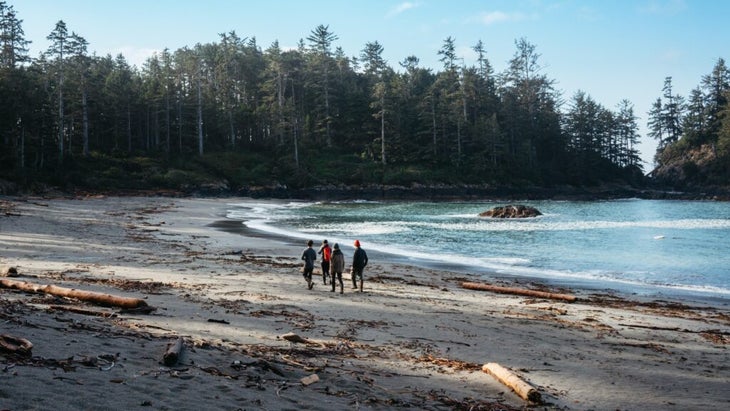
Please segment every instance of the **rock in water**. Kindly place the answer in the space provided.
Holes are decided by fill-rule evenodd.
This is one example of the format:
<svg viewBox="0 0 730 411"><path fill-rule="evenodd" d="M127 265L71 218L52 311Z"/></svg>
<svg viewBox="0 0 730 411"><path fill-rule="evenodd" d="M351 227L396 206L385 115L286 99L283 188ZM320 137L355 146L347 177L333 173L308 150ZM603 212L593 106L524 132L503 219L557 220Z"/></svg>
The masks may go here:
<svg viewBox="0 0 730 411"><path fill-rule="evenodd" d="M478 215L481 217L504 218L528 218L542 215L542 213L534 207L522 205L507 205L505 206L499 206L483 212Z"/></svg>

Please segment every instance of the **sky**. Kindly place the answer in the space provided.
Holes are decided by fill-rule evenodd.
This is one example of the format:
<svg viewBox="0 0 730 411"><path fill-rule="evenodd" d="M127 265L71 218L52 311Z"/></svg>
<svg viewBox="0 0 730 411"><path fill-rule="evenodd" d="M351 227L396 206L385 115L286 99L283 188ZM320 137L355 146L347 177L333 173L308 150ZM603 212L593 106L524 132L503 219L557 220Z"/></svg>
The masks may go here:
<svg viewBox="0 0 730 411"><path fill-rule="evenodd" d="M620 101L626 99L633 104L642 137L639 148L647 172L652 170L656 143L646 136L647 113L656 99L661 96L665 78L671 76L674 93L687 97L712 70L719 58L730 59L730 1L717 0L394 0L95 0L4 0L16 10L30 44L30 56L36 57L50 46L46 38L62 19L70 32L75 32L89 42L89 52L102 56L123 54L129 63L141 67L147 57L166 48L171 50L219 41L221 33L234 31L242 38L254 38L263 50L277 40L282 48L293 48L319 25L325 25L338 37L333 46L342 48L347 56L359 56L366 43L377 41L384 47L383 56L392 68L399 70L399 63L409 56L419 57L421 66L441 70L438 51L449 36L455 40L458 55L466 65L475 65L475 55L471 48L481 39L496 74L504 71L516 51L515 42L522 38L535 45L542 71L555 85L567 103L580 90L608 109L615 110Z"/></svg>

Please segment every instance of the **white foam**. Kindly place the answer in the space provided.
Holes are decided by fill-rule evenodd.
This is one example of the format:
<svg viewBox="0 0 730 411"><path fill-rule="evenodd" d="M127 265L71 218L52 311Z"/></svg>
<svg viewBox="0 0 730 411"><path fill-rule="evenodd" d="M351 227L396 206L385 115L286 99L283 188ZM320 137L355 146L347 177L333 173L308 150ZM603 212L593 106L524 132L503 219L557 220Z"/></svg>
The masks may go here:
<svg viewBox="0 0 730 411"><path fill-rule="evenodd" d="M383 243L382 235L426 231L432 230L457 235L461 232L482 233L488 237L490 232L585 231L604 229L645 228L659 231L656 235L648 234L646 238L660 240L667 238L678 238L671 234L671 230L691 230L696 229L723 230L730 229L730 219L706 219L692 218L673 220L617 221L598 220L592 221L564 221L565 217L558 214L547 214L536 219L518 220L484 219L472 214L462 214L419 216L421 221L408 221L398 220L381 222L373 221L338 223L320 223L300 231L278 225L288 218L307 219L298 209L317 204L312 202L266 203L232 204L227 217L243 220L248 227L271 234L301 239L312 239L327 238L330 243L339 243L343 247L350 247L355 238L359 238L366 250L376 251L420 261L462 265L492 271L502 274L540 278L585 281L593 281L630 287L649 287L730 296L730 289L716 286L685 285L664 276L659 282L650 274L638 272L612 272L605 270L570 271L534 266L530 259L514 257L477 257L458 254L458 249L451 253L429 248L429 244L425 244L414 241L397 244ZM481 234L468 234L480 238Z"/></svg>

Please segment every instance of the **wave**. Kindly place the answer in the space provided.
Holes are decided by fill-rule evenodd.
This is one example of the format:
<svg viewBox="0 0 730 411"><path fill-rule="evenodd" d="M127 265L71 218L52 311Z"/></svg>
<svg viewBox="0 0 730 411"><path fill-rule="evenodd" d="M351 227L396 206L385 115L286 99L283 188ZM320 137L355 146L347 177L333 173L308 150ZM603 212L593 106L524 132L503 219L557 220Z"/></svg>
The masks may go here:
<svg viewBox="0 0 730 411"><path fill-rule="evenodd" d="M558 222L550 220L522 220L518 221L512 220L490 219L488 221L444 223L409 221L391 221L386 224L426 227L443 230L458 231L572 231L604 229L631 228L678 229L684 230L701 229L730 229L730 220L720 219L698 219L639 221L574 221Z"/></svg>
<svg viewBox="0 0 730 411"><path fill-rule="evenodd" d="M477 255L479 247L478 241L484 237L480 233L496 232L579 231L618 229L613 238L620 240L624 228L646 228L656 230L730 229L730 219L711 218L705 219L695 218L635 221L589 220L565 221L565 217L557 214L529 220L504 220L479 218L471 214L459 213L431 216L410 214L393 206L381 214L377 214L380 209L368 210L386 221L340 221L359 217L349 213L359 208L332 208L332 215L342 218L329 220L328 213L316 208L313 213L303 213L301 209L318 203L294 201L277 203L263 202L234 203L227 214L228 218L243 220L246 227L274 235L305 240L327 238L330 243L339 243L343 249L352 249L352 244L356 238L362 241L366 250L384 253L399 258L404 258L417 265L443 265L463 267L464 270L513 276L572 282L591 282L600 286L622 288L630 291L635 288L657 289L729 296L730 290L724 281L709 281L703 278L695 279L668 274L648 273L654 270L665 270L659 266L647 265L644 272L634 272L609 263L605 268L594 270L569 270L549 268L540 254L517 252L518 257L504 255L484 257ZM459 254L464 238L476 245ZM490 237L492 244L508 245L498 242L509 237ZM401 219L387 220L388 216L407 216L415 220ZM647 238L676 238L662 233ZM303 229L286 228L293 221ZM571 267L595 267L595 264L578 264ZM628 254L619 261L632 261L624 258L634 258L633 254ZM450 252L450 241L454 241L452 249L457 252ZM531 258L520 258L528 253ZM354 204L348 201L345 206Z"/></svg>
<svg viewBox="0 0 730 411"><path fill-rule="evenodd" d="M317 225L307 228L306 232L313 233L332 233L336 235L361 236L392 234L400 233L412 230L411 229L402 225L362 223L351 223L331 224L329 223L325 225Z"/></svg>

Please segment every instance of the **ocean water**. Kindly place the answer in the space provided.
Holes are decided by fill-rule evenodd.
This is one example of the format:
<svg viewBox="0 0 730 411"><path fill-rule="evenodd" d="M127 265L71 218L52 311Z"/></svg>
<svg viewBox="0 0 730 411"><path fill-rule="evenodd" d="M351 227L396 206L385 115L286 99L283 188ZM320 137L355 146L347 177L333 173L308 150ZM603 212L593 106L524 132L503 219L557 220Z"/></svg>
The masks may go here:
<svg viewBox="0 0 730 411"><path fill-rule="evenodd" d="M317 245L325 238L332 244L339 242L348 257L354 240L359 239L366 250L378 252L390 259L425 266L439 266L481 274L487 277L521 277L568 285L575 285L643 294L690 294L730 300L730 203L722 202L652 200L629 199L625 200L583 202L565 201L520 202L538 208L544 215L529 219L495 219L477 217L479 213L505 202L344 202L234 203L229 206L228 218L241 220L248 228L294 239L313 239Z"/></svg>

